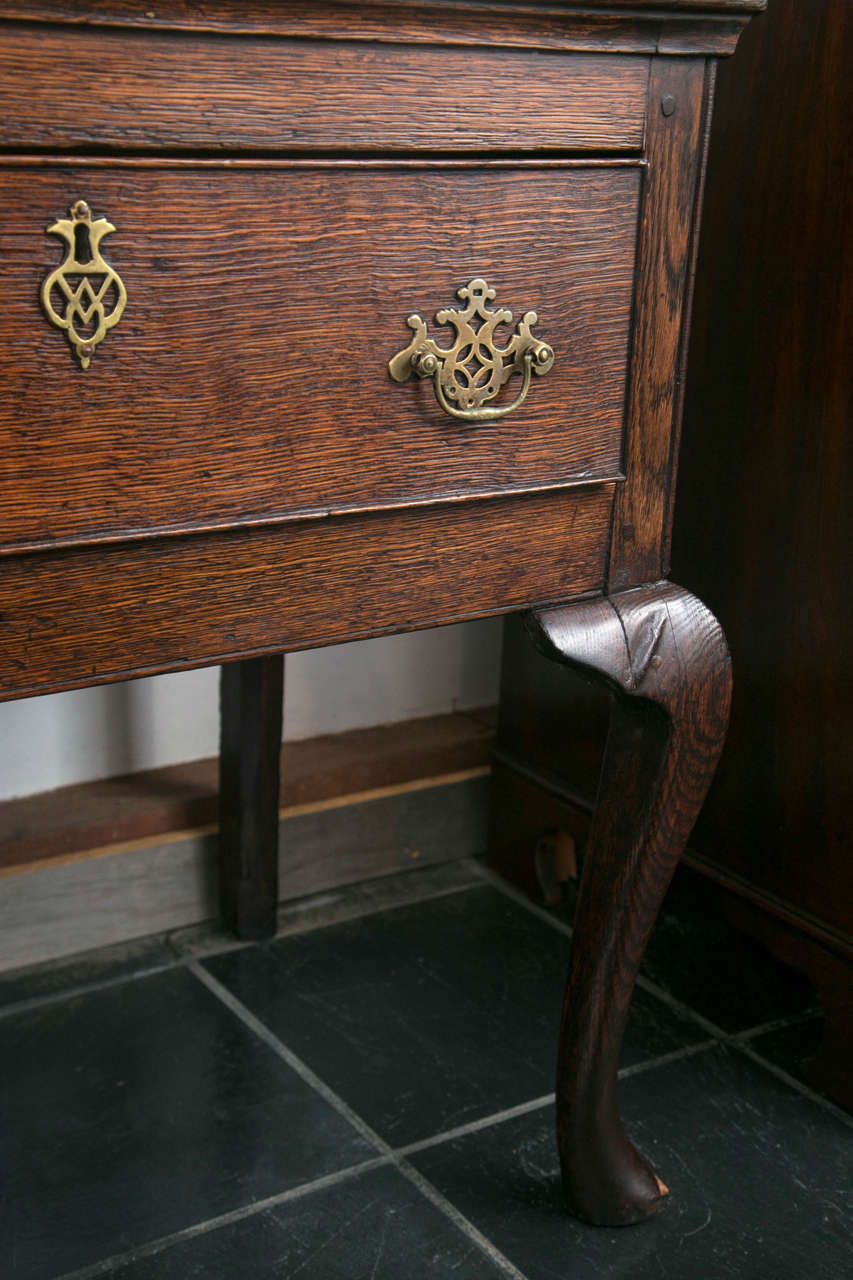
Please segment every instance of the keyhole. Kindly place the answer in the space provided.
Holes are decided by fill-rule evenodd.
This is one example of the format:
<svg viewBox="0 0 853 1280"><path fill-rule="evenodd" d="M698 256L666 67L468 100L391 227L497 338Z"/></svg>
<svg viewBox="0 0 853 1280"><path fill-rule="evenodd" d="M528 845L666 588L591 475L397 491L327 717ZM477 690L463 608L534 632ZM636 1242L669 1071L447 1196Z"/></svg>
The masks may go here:
<svg viewBox="0 0 853 1280"><path fill-rule="evenodd" d="M86 264L92 261L92 255L90 245L89 230L88 226L83 223L78 222L74 228L75 250L75 259L78 264Z"/></svg>

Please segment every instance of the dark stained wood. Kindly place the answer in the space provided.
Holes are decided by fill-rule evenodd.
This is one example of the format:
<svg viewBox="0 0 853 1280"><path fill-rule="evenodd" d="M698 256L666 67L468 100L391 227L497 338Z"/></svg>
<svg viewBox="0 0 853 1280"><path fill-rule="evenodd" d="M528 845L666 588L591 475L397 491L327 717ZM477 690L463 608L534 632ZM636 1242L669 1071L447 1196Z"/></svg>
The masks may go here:
<svg viewBox="0 0 853 1280"><path fill-rule="evenodd" d="M521 615L510 615L504 622L498 722L493 760L495 784L488 856L490 867L539 901L542 893L535 874L534 853L544 834L561 828L571 833L581 851L585 846L596 797L610 720L611 696L604 684L591 682L584 674L549 660L531 645Z"/></svg>
<svg viewBox="0 0 853 1280"><path fill-rule="evenodd" d="M83 165L40 169L0 166L4 261L11 284L0 317L0 377L16 384L16 396L0 401L0 446L7 483L0 498L1 546L44 546L165 529L199 528L615 478L619 473L640 167L398 167L108 168ZM521 411L495 423L457 423L438 408L430 382L392 383L387 361L412 338L404 320L415 310L432 322L436 309L456 303L455 288L482 273L517 319L530 308L539 314L537 331L558 353L553 369L535 382ZM43 228L80 196L116 224L104 250L128 288L128 310L82 372L65 338L41 313L37 288L63 251Z"/></svg>
<svg viewBox="0 0 853 1280"><path fill-rule="evenodd" d="M747 19L743 18L726 21L692 20L685 15L680 22L668 22L661 28L656 48L656 53L668 55L678 54L689 55L704 54L725 55L734 53L741 34L747 23Z"/></svg>
<svg viewBox="0 0 853 1280"><path fill-rule="evenodd" d="M224 907L246 934L272 927L280 651L561 602L533 616L538 639L559 662L586 668L616 689L600 798L581 896L558 1083L561 1155L570 1205L593 1222L633 1222L660 1207L663 1189L620 1131L613 1087L623 1023L645 939L712 770L728 711L728 662L720 632L702 605L661 578L675 453L691 255L712 53L731 49L751 0L664 0L659 3L307 5L166 0L155 10L114 0L103 6L0 6L4 147L0 203L4 284L0 352L6 479L0 509L0 697L10 697L240 658L223 676ZM441 416L426 385L390 385L386 361L409 340L404 318L415 309L431 317L473 275L485 275L516 314L533 307L558 360L516 418L474 427ZM128 312L84 374L38 310L38 285L56 254L42 230L81 196L118 226L106 250L128 286ZM166 30L144 30L153 11Z"/></svg>
<svg viewBox="0 0 853 1280"><path fill-rule="evenodd" d="M679 355L678 382L675 396L668 483L664 512L661 562L663 575L669 576L671 571L671 542L683 413L685 387L697 257L700 237L701 217L710 141L710 133L716 78L717 62L710 62L706 70L705 85L705 99L702 121L702 139L697 181L687 280L684 289L684 316Z"/></svg>
<svg viewBox="0 0 853 1280"><path fill-rule="evenodd" d="M727 648L719 625L699 601L673 584L661 583L590 603L533 612L529 620L534 640L547 656L604 682L613 692L611 720L594 817L587 847L576 916L560 1046L557 1081L558 1135L565 1193L572 1212L596 1224L619 1225L641 1220L661 1208L666 1189L622 1131L616 1099L616 1073L629 1000L645 946L666 889L703 800L722 746L728 718L731 676Z"/></svg>
<svg viewBox="0 0 853 1280"><path fill-rule="evenodd" d="M853 537L853 457L851 357L853 346L853 185L850 167L853 12L846 0L775 0L765 17L750 28L735 61L720 68L698 269L673 557L679 575L695 584L727 627L738 674L727 747L692 842L704 870L778 920L776 952L802 965L828 995L828 1043L822 1055L824 1080L851 1104L850 1015L824 978L829 950L853 991L853 835L851 831L853 598L850 590ZM770 943L773 931L767 916L760 936Z"/></svg>
<svg viewBox="0 0 853 1280"><path fill-rule="evenodd" d="M0 801L0 878L49 865L78 860L110 846L155 842L178 833L216 827L218 820L218 756L62 787L50 792ZM483 708L287 742L281 747L279 811L297 806L314 805L380 789L396 789L426 779L487 768L494 731L494 709Z"/></svg>
<svg viewBox="0 0 853 1280"><path fill-rule="evenodd" d="M851 1047L853 1043L853 938L828 936L828 931L817 922L818 927L810 932L808 920L801 909L788 920L767 909L766 903L757 905L747 896L737 892L723 894L723 908L728 919L735 927L758 938L781 962L803 970L814 984L824 1013L823 1033L815 1055L801 1064L807 1080L853 1112L853 1073L851 1069Z"/></svg>
<svg viewBox="0 0 853 1280"><path fill-rule="evenodd" d="M284 658L278 654L234 663L222 668L220 691L221 730L219 764L219 899L223 920L242 939L270 937L275 931L278 894L279 763L281 750L284 682Z"/></svg>
<svg viewBox="0 0 853 1280"><path fill-rule="evenodd" d="M563 797L571 796L581 809L591 810L597 788L610 714L608 691L573 672L545 659L531 647L522 616L512 615L505 620L503 634L499 721L495 752L508 767L536 775L537 780L549 779ZM574 723L571 733L566 730L566 721L570 715Z"/></svg>
<svg viewBox="0 0 853 1280"><path fill-rule="evenodd" d="M644 194L638 254L638 279L624 457L625 485L620 487L615 508L609 582L611 591L664 576L663 544L668 526L668 485L675 458L674 444L678 427L679 388L678 371L687 318L686 294L691 258L691 241L701 157L700 147L707 71L702 61L655 59L650 83L647 149L649 167ZM664 114L663 98L671 100L672 112Z"/></svg>
<svg viewBox="0 0 853 1280"><path fill-rule="evenodd" d="M275 0L249 5L236 2L170 0L151 9L145 0L108 0L94 4L79 0L14 0L0 6L0 17L99 26L122 25L148 30L179 30L420 43L448 42L452 44L625 52L731 53L750 12L762 8L767 0L668 0L650 5L649 0L624 0L620 3L585 0L579 5L556 4L545 7L507 3L393 3L332 3L307 7L303 4Z"/></svg>
<svg viewBox="0 0 853 1280"><path fill-rule="evenodd" d="M232 532L164 539L8 558L0 581L0 697L6 698L152 673L453 621L602 590L613 486L591 489L460 504Z"/></svg>
<svg viewBox="0 0 853 1280"><path fill-rule="evenodd" d="M813 1080L845 1106L853 1106L850 1060L853 978L853 848L850 819L853 611L848 585L853 526L850 348L853 329L853 262L848 249L853 193L849 178L849 65L853 56L853 27L844 0L824 0L810 8L780 0L748 32L735 61L720 68L699 256L674 547L677 576L695 584L724 623L741 679L735 682L731 730L685 861L728 891L729 915L787 963L801 967L814 982L826 1013L825 1039L810 1070ZM523 652L515 620L507 620L498 756L508 776L502 786L497 830L512 835L494 849L518 876L543 825L574 820L593 794L603 740L603 695L565 672L562 691L552 665Z"/></svg>
<svg viewBox="0 0 853 1280"><path fill-rule="evenodd" d="M512 884L536 903L544 904L549 896L556 903L556 891L546 895L546 889L553 890L555 850L568 836L573 841L575 856L583 850L589 827L589 815L556 793L544 789L536 778L530 776L513 761L508 761L494 751L492 762L488 841L488 864L491 870ZM551 851L551 883L544 883L541 874L541 859Z"/></svg>
<svg viewBox="0 0 853 1280"><path fill-rule="evenodd" d="M400 45L269 41L248 36L210 38L151 32L20 27L3 31L4 72L0 87L6 149L51 148L66 151L108 146L115 150L194 150L283 152L291 149L432 150L638 150L642 144L648 64L645 58L618 60L606 55L539 57L536 53L517 50L479 52ZM97 102L97 110L80 110L80 102Z"/></svg>

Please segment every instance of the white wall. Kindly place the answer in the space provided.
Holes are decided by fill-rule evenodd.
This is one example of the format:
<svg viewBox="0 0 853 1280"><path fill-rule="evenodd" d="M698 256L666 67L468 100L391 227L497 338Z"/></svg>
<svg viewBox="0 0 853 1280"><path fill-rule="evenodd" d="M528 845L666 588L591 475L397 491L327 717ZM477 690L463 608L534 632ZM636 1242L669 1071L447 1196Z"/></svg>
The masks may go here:
<svg viewBox="0 0 853 1280"><path fill-rule="evenodd" d="M0 799L36 793L78 782L211 756L218 751L218 668L207 669L0 704ZM487 705L497 700L500 653L501 621L490 620L360 642L288 656L286 665L285 738L292 739Z"/></svg>

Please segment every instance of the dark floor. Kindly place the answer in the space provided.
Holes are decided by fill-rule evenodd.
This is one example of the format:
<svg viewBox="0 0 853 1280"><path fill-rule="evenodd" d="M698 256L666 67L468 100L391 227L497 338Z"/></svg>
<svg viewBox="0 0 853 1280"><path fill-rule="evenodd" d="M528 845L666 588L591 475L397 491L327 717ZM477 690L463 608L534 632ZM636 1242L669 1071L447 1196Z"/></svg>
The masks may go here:
<svg viewBox="0 0 853 1280"><path fill-rule="evenodd" d="M669 895L633 1005L623 1058L622 1108L631 1134L672 1189L667 1210L643 1226L618 1230L589 1228L566 1217L559 1205L551 1094L557 1022L568 941L567 926L466 862L374 882L286 909L277 941L245 948L203 929L0 978L0 1162L0 1280L108 1276L129 1280L316 1278L320 1280L416 1280L420 1277L659 1278L682 1280L838 1280L853 1273L853 1226L850 1209L853 1121L802 1083L799 1065L816 1044L821 1024L809 986L728 929L716 909L712 887L683 872Z"/></svg>

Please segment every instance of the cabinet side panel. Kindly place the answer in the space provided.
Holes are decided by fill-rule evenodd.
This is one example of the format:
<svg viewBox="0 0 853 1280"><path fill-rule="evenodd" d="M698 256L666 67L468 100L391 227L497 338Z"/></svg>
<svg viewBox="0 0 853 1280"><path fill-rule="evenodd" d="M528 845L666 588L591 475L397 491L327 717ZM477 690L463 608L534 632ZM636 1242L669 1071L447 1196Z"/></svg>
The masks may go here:
<svg viewBox="0 0 853 1280"><path fill-rule="evenodd" d="M675 461L679 405L679 367L686 330L688 286L697 185L701 164L702 117L705 100L706 62L698 59L656 59L653 63L649 94L647 146L648 169L642 203L639 233L637 289L624 456L625 484L618 489L615 509L609 587L615 591L663 576L663 544L666 535L670 478Z"/></svg>

